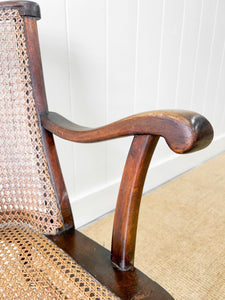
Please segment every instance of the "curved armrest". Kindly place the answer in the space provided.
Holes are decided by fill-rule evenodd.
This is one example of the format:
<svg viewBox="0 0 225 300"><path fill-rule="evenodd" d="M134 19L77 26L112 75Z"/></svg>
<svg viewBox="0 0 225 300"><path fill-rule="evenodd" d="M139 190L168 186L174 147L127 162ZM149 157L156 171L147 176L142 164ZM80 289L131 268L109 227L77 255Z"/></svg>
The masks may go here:
<svg viewBox="0 0 225 300"><path fill-rule="evenodd" d="M172 150L178 153L184 153L199 150L207 146L211 141L213 137L213 130L211 125L206 118L196 113L187 111L153 111L132 116L99 128L93 129L80 126L69 121L56 113L48 112L42 114L41 119L43 127L50 132L57 135L62 138L73 141L86 143L107 140L119 137L134 135L133 139L124 169L118 196L114 220L111 255L112 262L116 268L125 271L133 269L137 227L139 208L144 182L151 159L160 136L164 137Z"/></svg>
<svg viewBox="0 0 225 300"><path fill-rule="evenodd" d="M119 137L134 135L146 135L161 136L165 138L170 148L177 153L183 153L197 151L207 146L211 141L213 137L213 130L211 125L206 118L199 114L188 111L171 111L155 111L134 115L108 125L99 128L93 129L81 126L71 122L55 112L46 112L41 115L41 119L43 127L50 132L62 138L77 142L89 143L112 139Z"/></svg>

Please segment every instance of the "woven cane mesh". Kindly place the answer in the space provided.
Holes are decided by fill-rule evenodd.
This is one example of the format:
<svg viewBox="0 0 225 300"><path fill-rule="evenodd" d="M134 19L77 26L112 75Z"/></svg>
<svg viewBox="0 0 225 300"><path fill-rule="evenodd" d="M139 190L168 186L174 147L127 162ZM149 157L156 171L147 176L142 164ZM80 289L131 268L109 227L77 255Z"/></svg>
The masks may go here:
<svg viewBox="0 0 225 300"><path fill-rule="evenodd" d="M62 226L62 217L58 207L54 189L51 182L49 171L41 139L39 124L34 100L32 90L32 85L24 31L24 22L17 9L8 9L6 10L0 10L0 130L0 223L15 221L25 222L37 227L41 231L47 233L55 233L57 229Z"/></svg>
<svg viewBox="0 0 225 300"><path fill-rule="evenodd" d="M0 225L0 298L4 300L9 299L72 299L86 300L88 299L99 300L101 299L110 300L118 299L85 271L66 254L44 236L30 226L25 224L12 223L10 224L4 224Z"/></svg>

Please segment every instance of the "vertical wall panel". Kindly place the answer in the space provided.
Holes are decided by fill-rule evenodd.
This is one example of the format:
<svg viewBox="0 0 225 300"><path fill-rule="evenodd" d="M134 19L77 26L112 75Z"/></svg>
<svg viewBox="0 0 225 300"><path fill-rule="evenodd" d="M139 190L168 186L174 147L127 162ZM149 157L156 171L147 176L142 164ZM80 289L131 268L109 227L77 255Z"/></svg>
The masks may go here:
<svg viewBox="0 0 225 300"><path fill-rule="evenodd" d="M224 53L225 33L224 35L225 21L224 15L225 9L225 0L219 0L218 3L216 21L214 33L214 37L212 43L211 58L209 66L207 83L205 89L205 97L204 101L205 105L204 113L215 125L217 131L217 125L220 124L220 118L218 118L218 112L224 111L225 103L224 99L221 99L221 95L219 89L219 82L221 79L223 84L224 78L222 74L222 69L223 65L222 62Z"/></svg>
<svg viewBox="0 0 225 300"><path fill-rule="evenodd" d="M108 117L106 121L111 122L120 118L127 116L133 112L132 106L133 100L133 78L134 72L133 68L134 62L134 50L135 44L132 40L131 24L136 24L135 20L131 20L131 14L129 14L129 8L131 2L128 0L123 2L119 1L108 1L107 12L108 21L107 26L107 71L108 91L107 89L108 101L107 113ZM133 35L136 34L134 30Z"/></svg>
<svg viewBox="0 0 225 300"><path fill-rule="evenodd" d="M105 6L106 4L104 0L91 1L87 0L77 0L73 1L68 1L68 28L70 51L70 56L71 92L71 101L73 120L79 124L84 124L91 127L96 127L106 123L106 102L105 100L106 90L106 21ZM99 188L99 186L105 183L105 162L106 164L105 144L84 145L74 145L75 150L74 154L75 158L75 170L76 174L75 178L76 194L82 194Z"/></svg>
<svg viewBox="0 0 225 300"><path fill-rule="evenodd" d="M215 19L216 7L217 1L204 0L203 3L201 23L199 39L198 43L197 54L195 62L195 67L193 77L192 96L191 101L191 105L194 111L198 111L202 113L204 108L204 94L207 77L207 74L210 57L210 53L211 45L213 37L213 32L215 23Z"/></svg>
<svg viewBox="0 0 225 300"><path fill-rule="evenodd" d="M215 106L215 101L210 101L209 99L209 103L206 103L205 98L211 99L212 100L215 96L213 97L213 90L215 95L216 81L218 80L219 68L221 61L223 46L223 41L219 42L217 33L218 27L218 23L220 27L220 22L221 24L219 9L220 9L219 0L217 0L216 3L215 13L214 18L214 23L213 27L212 38L210 48L210 52L206 76L206 80L205 84L203 98L204 96L204 103L203 112L211 121L212 119L214 107L211 106L213 102ZM215 51L217 52L215 57ZM213 72L213 76L212 78L212 74Z"/></svg>
<svg viewBox="0 0 225 300"><path fill-rule="evenodd" d="M163 107L168 108L175 108L176 92L176 88L177 80L180 44L181 40L181 33L182 23L184 11L184 0L175 0L171 1L165 0L165 7L163 27L163 34L161 47L162 47L161 51L159 76L158 89L157 108ZM176 9L173 8L176 7Z"/></svg>
<svg viewBox="0 0 225 300"><path fill-rule="evenodd" d="M137 0L126 0L122 1L116 0L113 1L109 0L107 7L107 87L107 122L109 123L120 119L133 113L134 99L135 58L136 36L137 14ZM107 142L107 178L108 182L117 180L121 175L126 156L128 152L130 143L130 138L125 138L118 142L118 140Z"/></svg>
<svg viewBox="0 0 225 300"><path fill-rule="evenodd" d="M215 103L215 111L213 121L214 119L215 128L217 136L224 134L225 122L225 86L224 82L225 78L225 43L224 46L222 58L220 71L219 73L218 84L216 92Z"/></svg>
<svg viewBox="0 0 225 300"><path fill-rule="evenodd" d="M180 65L178 82L176 99L176 103L178 108L189 109L191 108L191 97L193 81L193 76L195 64L195 60L197 49L198 40L200 28L202 1L200 0L185 0L184 21L182 38L181 53Z"/></svg>
<svg viewBox="0 0 225 300"><path fill-rule="evenodd" d="M136 79L136 99L135 108L137 112L141 112L147 109L152 110L156 108L157 89L159 66L160 43L161 39L162 24L163 4L163 0L155 1L144 0L140 1L139 14L139 26L137 42L137 63L136 70L137 74Z"/></svg>
<svg viewBox="0 0 225 300"><path fill-rule="evenodd" d="M68 1L68 25L70 44L70 65L72 92L72 98L73 115L77 122L85 122L89 126L98 126L105 122L106 118L105 114L106 110L105 100L106 88L106 74L105 70L106 56L106 43L105 39L106 35L106 25L105 4L104 0L93 1L85 0L75 0L73 1Z"/></svg>

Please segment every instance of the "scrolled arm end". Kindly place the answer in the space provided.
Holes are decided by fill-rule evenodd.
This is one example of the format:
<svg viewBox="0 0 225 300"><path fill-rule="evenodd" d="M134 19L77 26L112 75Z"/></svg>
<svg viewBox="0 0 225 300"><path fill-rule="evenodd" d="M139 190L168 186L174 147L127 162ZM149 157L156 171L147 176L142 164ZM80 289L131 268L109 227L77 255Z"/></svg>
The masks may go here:
<svg viewBox="0 0 225 300"><path fill-rule="evenodd" d="M204 117L198 114L194 114L191 119L190 121L193 129L193 131L196 137L193 143L192 147L191 152L198 150L200 150L206 147L210 144L213 139L214 133L212 126L208 120Z"/></svg>
<svg viewBox="0 0 225 300"><path fill-rule="evenodd" d="M203 116L197 113L189 111L158 111L155 116L156 120L155 121L158 125L159 135L163 136L166 140L169 146L174 152L179 153L188 153L200 150L208 146L211 142L213 138L214 134L213 129L209 121ZM161 124L165 123L165 127Z"/></svg>

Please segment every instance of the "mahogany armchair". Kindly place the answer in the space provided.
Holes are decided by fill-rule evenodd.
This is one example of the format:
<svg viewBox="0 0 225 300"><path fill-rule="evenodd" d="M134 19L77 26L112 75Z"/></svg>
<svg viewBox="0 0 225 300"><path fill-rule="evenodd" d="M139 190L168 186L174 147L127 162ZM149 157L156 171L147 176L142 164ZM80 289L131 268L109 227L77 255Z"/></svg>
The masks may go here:
<svg viewBox="0 0 225 300"><path fill-rule="evenodd" d="M185 153L205 148L211 141L214 133L210 124L202 115L187 111L157 111L134 115L109 125L96 129L84 128L69 121L56 113L48 111L43 78L36 22L40 17L39 7L35 2L21 1L0 2L0 143L1 147L0 156L0 299L158 299L173 299L165 290L134 267L134 254L139 206L146 173L159 137L164 137L170 148L177 153ZM53 139L53 134L68 140L85 143L102 141L124 136L134 136L123 174L116 208L112 241L112 251L110 252L75 229L72 214Z"/></svg>

